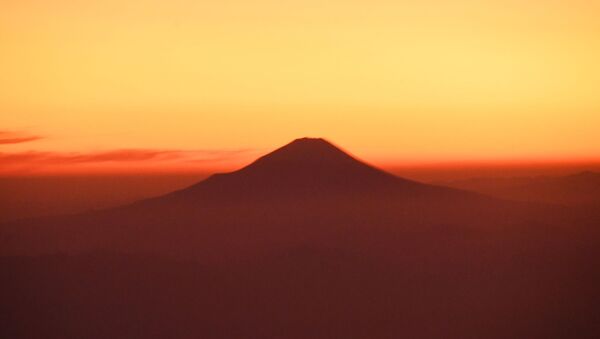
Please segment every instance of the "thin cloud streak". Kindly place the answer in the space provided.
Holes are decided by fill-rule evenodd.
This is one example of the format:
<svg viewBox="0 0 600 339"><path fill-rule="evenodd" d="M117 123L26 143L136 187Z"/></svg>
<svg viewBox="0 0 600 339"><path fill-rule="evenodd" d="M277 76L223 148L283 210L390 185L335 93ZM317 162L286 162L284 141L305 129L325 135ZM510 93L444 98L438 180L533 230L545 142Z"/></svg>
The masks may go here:
<svg viewBox="0 0 600 339"><path fill-rule="evenodd" d="M171 150L133 149L120 149L100 152L82 153L42 152L37 151L17 152L0 152L0 164L15 163L91 163L114 162L141 162L151 160L161 160L165 161L174 160L207 161L227 160L243 154L249 152L249 150L197 150L193 151Z"/></svg>
<svg viewBox="0 0 600 339"><path fill-rule="evenodd" d="M13 152L0 152L0 173L9 174L17 174L21 172L61 172L65 171L72 172L80 171L85 172L91 169L121 168L126 170L135 168L159 171L166 168L173 168L190 169L204 167L209 167L230 162L235 162L245 158L253 152L249 149L217 150L177 150L143 149L116 149L107 151L91 152L49 152L35 151Z"/></svg>
<svg viewBox="0 0 600 339"><path fill-rule="evenodd" d="M26 135L22 133L18 132L10 131L0 131L0 145L16 144L29 142L39 140L45 137L34 135Z"/></svg>

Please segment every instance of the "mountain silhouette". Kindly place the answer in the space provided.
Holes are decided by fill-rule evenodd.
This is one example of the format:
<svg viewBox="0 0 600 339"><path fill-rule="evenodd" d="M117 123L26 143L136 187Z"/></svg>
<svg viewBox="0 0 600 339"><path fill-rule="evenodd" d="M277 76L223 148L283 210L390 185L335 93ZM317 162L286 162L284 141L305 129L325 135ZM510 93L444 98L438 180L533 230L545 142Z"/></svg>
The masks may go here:
<svg viewBox="0 0 600 339"><path fill-rule="evenodd" d="M597 287L600 277L595 261L600 254L599 213L552 205L511 202L451 188L429 185L394 176L360 161L325 140L303 138L294 141L235 172L219 174L179 191L117 208L68 216L40 218L0 224L0 315L0 337L15 338L289 338L495 338L571 338L575 332L580 338L597 338L599 332Z"/></svg>
<svg viewBox="0 0 600 339"><path fill-rule="evenodd" d="M246 199L282 199L338 197L377 196L400 196L418 198L424 195L458 195L465 196L464 192L423 184L395 176L360 161L323 138L300 138L258 159L249 165L237 171L223 174L216 174L197 184L159 199L193 202L201 201L212 202L226 200L230 202Z"/></svg>
<svg viewBox="0 0 600 339"><path fill-rule="evenodd" d="M7 223L1 228L8 233L0 251L7 253L33 251L37 253L51 253L60 249L64 251L113 250L132 252L168 253L189 256L219 258L237 255L241 252L257 254L267 249L322 240L340 233L352 232L345 240L360 238L359 233L377 234L384 225L405 224L426 229L433 224L461 224L461 228L469 223L452 220L462 217L457 210L466 206L474 208L497 208L505 204L475 193L424 184L391 175L356 159L324 139L303 138L294 141L260 158L244 168L230 173L216 174L196 184L182 190L122 207L70 216L44 218Z"/></svg>
<svg viewBox="0 0 600 339"><path fill-rule="evenodd" d="M351 180L389 180L392 176L354 158L329 142L320 138L301 138L294 141L260 158L246 167L238 171L238 175L243 176L247 179L268 179L279 181L288 180L293 181L297 180L303 181L311 178L322 185L333 184L351 184Z"/></svg>

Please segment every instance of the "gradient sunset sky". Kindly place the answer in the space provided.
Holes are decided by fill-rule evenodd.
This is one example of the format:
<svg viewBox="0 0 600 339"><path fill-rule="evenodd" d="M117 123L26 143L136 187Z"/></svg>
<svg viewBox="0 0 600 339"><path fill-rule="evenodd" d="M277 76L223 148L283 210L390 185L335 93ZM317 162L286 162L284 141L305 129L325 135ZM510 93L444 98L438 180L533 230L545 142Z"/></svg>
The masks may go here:
<svg viewBox="0 0 600 339"><path fill-rule="evenodd" d="M376 164L394 165L443 162L597 161L600 157L600 1L568 0L455 0L391 1L373 0L234 1L134 0L73 1L69 0L10 0L0 3L0 162L3 173L35 173L106 168L218 168L234 166L301 136L322 136Z"/></svg>

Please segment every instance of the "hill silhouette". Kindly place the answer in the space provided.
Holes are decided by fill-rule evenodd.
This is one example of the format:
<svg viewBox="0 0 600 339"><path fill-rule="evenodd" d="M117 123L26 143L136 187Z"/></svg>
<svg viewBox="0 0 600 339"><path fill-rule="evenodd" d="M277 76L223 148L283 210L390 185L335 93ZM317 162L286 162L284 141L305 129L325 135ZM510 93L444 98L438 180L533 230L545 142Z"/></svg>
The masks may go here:
<svg viewBox="0 0 600 339"><path fill-rule="evenodd" d="M303 138L271 152L238 171L215 175L180 191L116 208L76 215L33 219L0 224L0 336L14 338L276 338L527 338L591 338L600 335L598 314L600 273L594 260L600 255L600 213L561 206L506 201L451 188L429 185L393 176L360 161L325 140Z"/></svg>
<svg viewBox="0 0 600 339"><path fill-rule="evenodd" d="M88 211L106 209L133 203L140 200L165 194L191 185L208 176L207 174L185 174L175 175L155 174L149 175L106 174L108 175L68 175L44 176L0 177L0 223L19 219L81 213Z"/></svg>
<svg viewBox="0 0 600 339"><path fill-rule="evenodd" d="M501 198L522 201L528 201L579 206L583 206L587 205L591 207L600 204L600 173L588 171L562 176L513 177L505 178L498 178L488 177L442 182L440 184L481 193Z"/></svg>

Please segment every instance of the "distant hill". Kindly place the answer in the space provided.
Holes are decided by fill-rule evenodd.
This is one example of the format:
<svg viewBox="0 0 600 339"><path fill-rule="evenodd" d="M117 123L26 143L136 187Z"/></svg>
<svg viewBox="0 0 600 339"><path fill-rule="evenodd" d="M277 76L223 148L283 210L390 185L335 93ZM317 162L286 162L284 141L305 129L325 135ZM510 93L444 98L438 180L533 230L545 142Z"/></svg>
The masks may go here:
<svg viewBox="0 0 600 339"><path fill-rule="evenodd" d="M547 176L529 177L494 178L476 178L463 180L436 182L437 184L478 192L492 196L508 199L523 201L530 201L550 203L570 205L600 205L600 173L596 172L587 171L566 176L551 177Z"/></svg>
<svg viewBox="0 0 600 339"><path fill-rule="evenodd" d="M79 213L115 207L150 197L159 196L190 185L208 175L126 175L92 175L34 176L22 176L0 177L0 222L4 222L18 219Z"/></svg>

